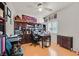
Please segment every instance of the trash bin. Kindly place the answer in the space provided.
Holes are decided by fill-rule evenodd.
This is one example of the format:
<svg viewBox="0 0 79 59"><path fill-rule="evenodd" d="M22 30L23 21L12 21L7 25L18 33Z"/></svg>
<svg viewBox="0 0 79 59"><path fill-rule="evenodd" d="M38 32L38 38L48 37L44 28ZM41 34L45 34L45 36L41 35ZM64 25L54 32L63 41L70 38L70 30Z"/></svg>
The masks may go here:
<svg viewBox="0 0 79 59"><path fill-rule="evenodd" d="M49 47L49 42L48 41L44 41L44 45L45 47Z"/></svg>

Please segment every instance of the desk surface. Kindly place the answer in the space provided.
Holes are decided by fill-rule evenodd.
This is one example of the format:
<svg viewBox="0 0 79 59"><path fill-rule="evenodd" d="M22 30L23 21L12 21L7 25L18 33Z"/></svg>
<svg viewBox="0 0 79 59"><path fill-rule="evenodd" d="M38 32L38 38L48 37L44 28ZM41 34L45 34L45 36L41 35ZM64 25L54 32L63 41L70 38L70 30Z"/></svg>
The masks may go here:
<svg viewBox="0 0 79 59"><path fill-rule="evenodd" d="M8 40L10 40L10 42L20 41L21 38L13 38Z"/></svg>
<svg viewBox="0 0 79 59"><path fill-rule="evenodd" d="M50 34L37 34L40 36L50 36Z"/></svg>

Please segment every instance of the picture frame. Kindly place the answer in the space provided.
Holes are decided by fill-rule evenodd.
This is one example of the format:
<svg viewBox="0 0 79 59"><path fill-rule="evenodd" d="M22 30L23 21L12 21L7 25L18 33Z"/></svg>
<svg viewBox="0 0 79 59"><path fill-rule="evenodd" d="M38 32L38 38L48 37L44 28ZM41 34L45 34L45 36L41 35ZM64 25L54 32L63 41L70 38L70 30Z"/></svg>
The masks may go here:
<svg viewBox="0 0 79 59"><path fill-rule="evenodd" d="M57 14L54 14L54 19L58 18L57 17Z"/></svg>
<svg viewBox="0 0 79 59"><path fill-rule="evenodd" d="M44 19L44 22L47 22L48 21L47 17L42 18Z"/></svg>
<svg viewBox="0 0 79 59"><path fill-rule="evenodd" d="M7 17L8 15L11 19L11 11L7 6Z"/></svg>

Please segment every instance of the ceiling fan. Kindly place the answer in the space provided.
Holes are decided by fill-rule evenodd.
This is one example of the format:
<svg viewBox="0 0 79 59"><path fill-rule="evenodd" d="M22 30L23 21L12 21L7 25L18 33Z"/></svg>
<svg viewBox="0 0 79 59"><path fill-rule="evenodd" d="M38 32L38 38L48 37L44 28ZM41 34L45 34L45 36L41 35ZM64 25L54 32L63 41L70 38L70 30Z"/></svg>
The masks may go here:
<svg viewBox="0 0 79 59"><path fill-rule="evenodd" d="M47 2L46 4L46 2L41 2L37 4L38 10L40 11L44 10L43 9L51 12L52 10L53 12L53 9L46 7Z"/></svg>

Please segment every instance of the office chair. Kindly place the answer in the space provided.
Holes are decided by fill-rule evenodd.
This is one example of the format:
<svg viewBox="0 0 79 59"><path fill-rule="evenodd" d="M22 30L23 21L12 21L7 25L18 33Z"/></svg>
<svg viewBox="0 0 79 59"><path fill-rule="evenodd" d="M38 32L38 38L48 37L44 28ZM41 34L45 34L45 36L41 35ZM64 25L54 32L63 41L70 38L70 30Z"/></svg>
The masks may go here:
<svg viewBox="0 0 79 59"><path fill-rule="evenodd" d="M32 32L31 37L33 46L34 45L38 45L39 39L39 38L38 34L36 34Z"/></svg>

